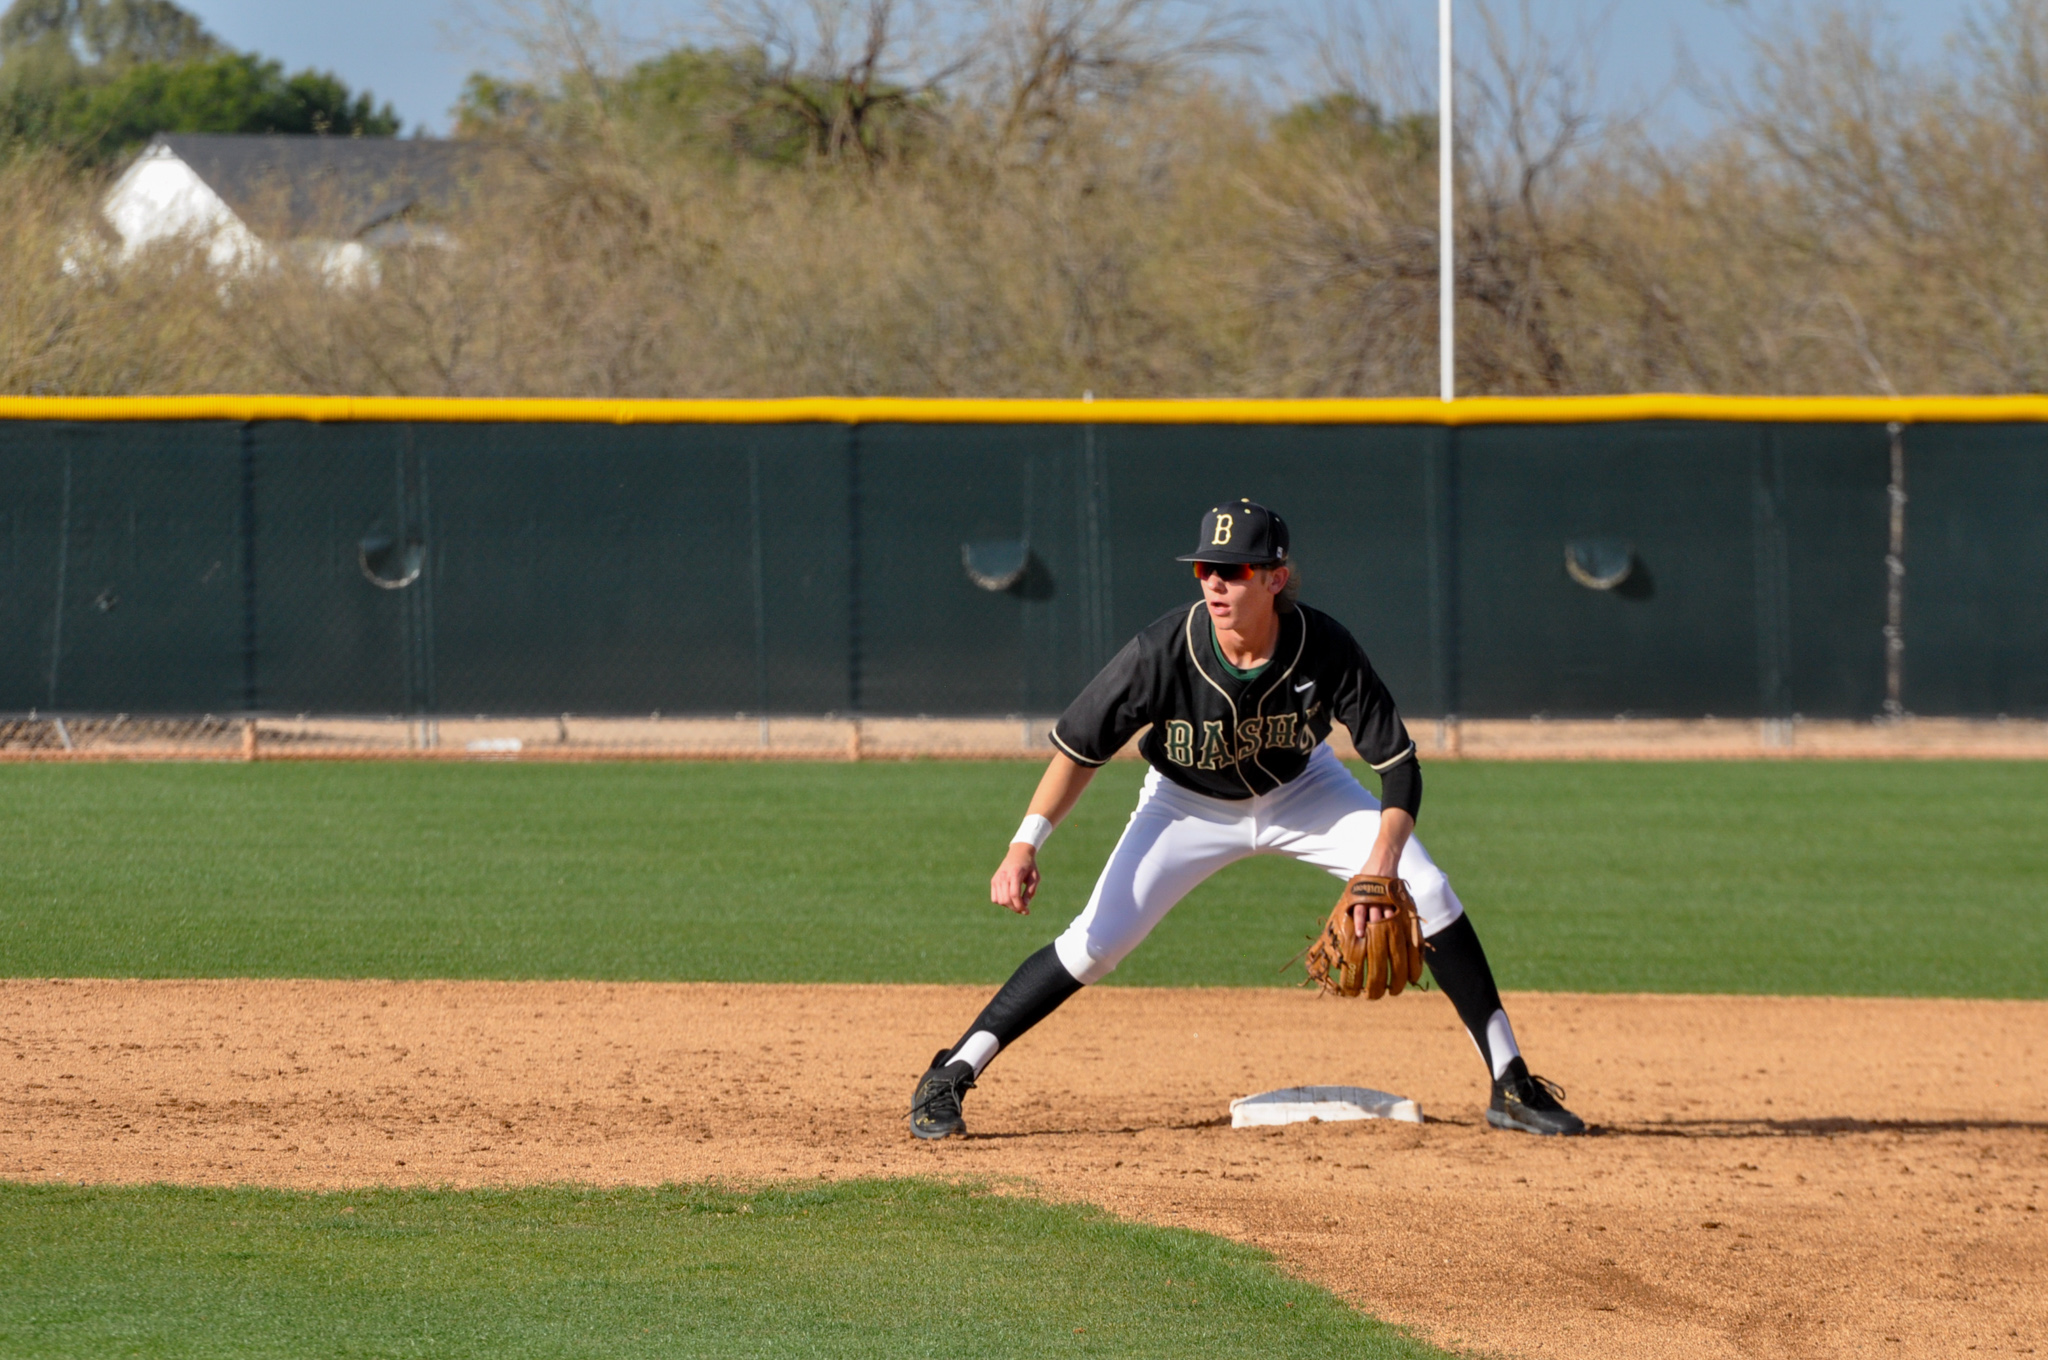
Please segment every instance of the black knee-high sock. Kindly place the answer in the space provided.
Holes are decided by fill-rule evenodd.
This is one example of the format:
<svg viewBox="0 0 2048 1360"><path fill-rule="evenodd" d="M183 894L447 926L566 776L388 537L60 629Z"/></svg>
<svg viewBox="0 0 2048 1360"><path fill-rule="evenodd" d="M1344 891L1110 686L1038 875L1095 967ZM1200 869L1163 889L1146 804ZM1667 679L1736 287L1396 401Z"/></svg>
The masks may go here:
<svg viewBox="0 0 2048 1360"><path fill-rule="evenodd" d="M1461 914L1453 923L1426 941L1425 958L1435 982L1454 1006L1493 1076L1496 1066L1488 1035L1493 1016L1504 1013L1496 983L1477 935L1468 917Z"/></svg>
<svg viewBox="0 0 2048 1360"><path fill-rule="evenodd" d="M1082 983L1073 978L1059 958L1053 945L1049 944L1026 959L1000 989L949 1053L958 1053L974 1035L985 1032L993 1036L1000 1047L1006 1047L1054 1011L1062 1003L1082 988ZM993 1054L981 1057L975 1064L978 1072Z"/></svg>

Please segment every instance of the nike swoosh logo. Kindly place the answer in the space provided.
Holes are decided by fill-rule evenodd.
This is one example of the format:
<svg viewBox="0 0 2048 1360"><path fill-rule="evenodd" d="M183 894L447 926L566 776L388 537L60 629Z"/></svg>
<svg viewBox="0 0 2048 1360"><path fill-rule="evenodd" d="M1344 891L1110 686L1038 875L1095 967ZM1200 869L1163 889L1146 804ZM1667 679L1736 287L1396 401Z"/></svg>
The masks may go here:
<svg viewBox="0 0 2048 1360"><path fill-rule="evenodd" d="M1314 686L1315 682L1312 678L1293 687L1295 692L1299 693L1304 692Z"/></svg>

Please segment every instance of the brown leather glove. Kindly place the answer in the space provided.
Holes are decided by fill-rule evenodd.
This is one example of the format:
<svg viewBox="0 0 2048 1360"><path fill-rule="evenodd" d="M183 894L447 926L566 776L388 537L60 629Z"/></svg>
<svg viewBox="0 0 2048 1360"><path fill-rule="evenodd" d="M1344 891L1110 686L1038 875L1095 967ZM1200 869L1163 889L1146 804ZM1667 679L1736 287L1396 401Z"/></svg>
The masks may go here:
<svg viewBox="0 0 2048 1360"><path fill-rule="evenodd" d="M1423 944L1419 914L1403 880L1359 873L1350 880L1325 923L1323 933L1304 954L1308 974L1324 992L1349 997L1364 993L1369 1001L1388 993L1399 995L1409 983L1421 980ZM1381 920L1369 922L1362 936L1357 929L1354 909L1359 906L1389 908L1392 914Z"/></svg>

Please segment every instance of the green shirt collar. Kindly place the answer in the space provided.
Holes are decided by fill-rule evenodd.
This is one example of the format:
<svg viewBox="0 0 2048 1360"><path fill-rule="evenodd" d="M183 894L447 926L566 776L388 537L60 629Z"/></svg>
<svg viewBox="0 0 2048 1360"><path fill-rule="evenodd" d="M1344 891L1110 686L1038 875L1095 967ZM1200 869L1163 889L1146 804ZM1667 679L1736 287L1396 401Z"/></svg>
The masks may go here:
<svg viewBox="0 0 2048 1360"><path fill-rule="evenodd" d="M1271 658L1257 666L1249 669L1242 669L1230 663L1223 654L1212 619L1209 619L1212 647L1218 663L1226 673L1241 682L1252 680L1262 673L1271 663Z"/></svg>

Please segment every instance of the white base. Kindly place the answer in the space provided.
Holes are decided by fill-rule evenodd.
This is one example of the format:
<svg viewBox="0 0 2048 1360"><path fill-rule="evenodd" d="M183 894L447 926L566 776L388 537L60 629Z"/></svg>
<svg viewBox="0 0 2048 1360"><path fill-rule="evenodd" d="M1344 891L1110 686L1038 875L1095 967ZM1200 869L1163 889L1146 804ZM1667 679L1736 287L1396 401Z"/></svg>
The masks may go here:
<svg viewBox="0 0 2048 1360"><path fill-rule="evenodd" d="M1325 1122L1368 1119L1386 1119L1419 1124L1425 1120L1414 1100L1374 1089L1349 1086L1309 1086L1283 1088L1231 1100L1232 1128L1281 1125L1318 1120Z"/></svg>

